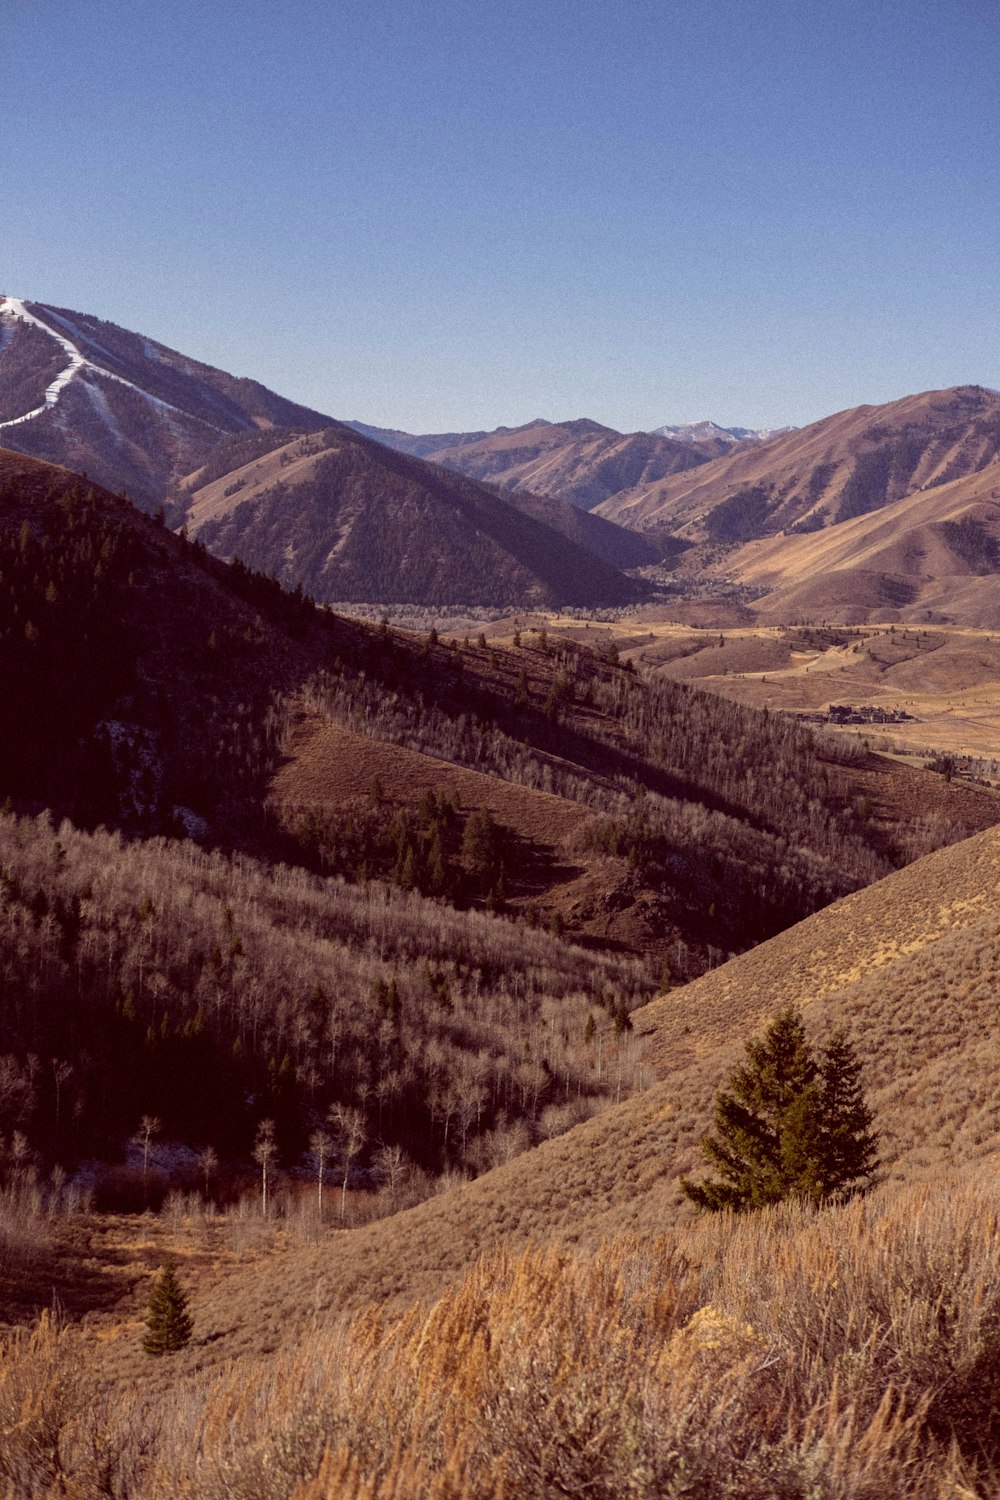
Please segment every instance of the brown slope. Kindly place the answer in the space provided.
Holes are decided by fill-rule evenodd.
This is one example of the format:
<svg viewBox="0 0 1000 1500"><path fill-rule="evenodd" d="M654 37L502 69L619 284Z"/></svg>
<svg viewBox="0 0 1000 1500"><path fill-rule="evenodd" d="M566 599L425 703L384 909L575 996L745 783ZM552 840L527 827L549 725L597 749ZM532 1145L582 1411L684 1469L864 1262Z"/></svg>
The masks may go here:
<svg viewBox="0 0 1000 1500"><path fill-rule="evenodd" d="M712 1097L741 1053L743 1041L784 1003L799 1004L814 1035L846 1022L863 1060L869 1097L880 1129L883 1169L892 1182L919 1180L951 1167L993 1171L1000 1156L1000 1116L994 1102L996 1000L993 980L1000 961L1000 833L994 829L928 858L843 901L635 1015L665 1077L645 1092L476 1180L401 1215L288 1256L278 1277L273 1266L242 1272L198 1309L218 1355L246 1342L246 1329L267 1346L294 1336L307 1318L371 1300L407 1300L434 1293L497 1242L595 1242L629 1227L650 1234L691 1217L676 1178L698 1166L700 1137L709 1126Z"/></svg>
<svg viewBox="0 0 1000 1500"><path fill-rule="evenodd" d="M995 629L1000 620L1000 468L994 462L980 472L909 496L872 513L811 534L768 538L748 543L721 563L727 577L765 592L753 605L761 620L832 620L853 624L875 619L948 623Z"/></svg>
<svg viewBox="0 0 1000 1500"><path fill-rule="evenodd" d="M646 433L620 434L595 422L583 419L564 423L534 422L512 430L502 429L479 440L437 449L425 455L434 461L472 477L514 489L525 489L559 498L588 511L617 493L652 484L675 472L694 469L706 462L706 455L697 446Z"/></svg>
<svg viewBox="0 0 1000 1500"><path fill-rule="evenodd" d="M641 534L608 521L591 511L584 510L568 501L519 489L500 491L512 506L546 525L614 567L625 569L636 568L658 563L661 559L661 549Z"/></svg>
<svg viewBox="0 0 1000 1500"><path fill-rule="evenodd" d="M0 423L42 408L46 386L73 357L59 340L64 340L84 362L50 405L28 420L0 429L0 441L14 449L87 474L111 491L125 490L140 507L155 511L176 479L194 469L226 435L282 425L301 431L324 427L330 419L285 399L252 380L235 377L142 336L86 314L29 301L24 307L42 326L22 321L0 302Z"/></svg>
<svg viewBox="0 0 1000 1500"><path fill-rule="evenodd" d="M396 429L386 429L351 419L344 424L361 435L401 452L408 453L416 457L427 457L438 450L460 446L470 442L476 442L491 435L485 431L462 433L414 434ZM504 432L509 429L497 429Z"/></svg>
<svg viewBox="0 0 1000 1500"><path fill-rule="evenodd" d="M575 605L626 603L640 599L644 590L594 554L532 516L522 514L491 489L429 463L389 449L338 425L318 435L300 438L210 482L190 489L189 527L214 553L237 556L322 600L440 605L454 603L497 606L563 603Z"/></svg>
<svg viewBox="0 0 1000 1500"><path fill-rule="evenodd" d="M846 411L758 446L744 447L691 473L640 486L601 505L600 514L639 529L667 529L695 539L740 541L797 526L820 526L872 511L915 491L985 469L1000 451L1000 396L981 387L967 386L915 395L878 407L864 406Z"/></svg>

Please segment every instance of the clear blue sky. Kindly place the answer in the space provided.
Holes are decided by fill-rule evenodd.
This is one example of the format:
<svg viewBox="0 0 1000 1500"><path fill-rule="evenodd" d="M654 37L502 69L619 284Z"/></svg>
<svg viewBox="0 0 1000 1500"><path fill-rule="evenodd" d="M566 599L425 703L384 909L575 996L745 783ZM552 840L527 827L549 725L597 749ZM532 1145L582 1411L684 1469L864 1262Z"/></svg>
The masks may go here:
<svg viewBox="0 0 1000 1500"><path fill-rule="evenodd" d="M758 0L681 4L664 0L283 0L0 0L0 290L98 314L341 417L430 432L587 415L628 430L709 416L725 424L800 424L843 407L965 381L1000 386L1000 10L994 0Z"/></svg>

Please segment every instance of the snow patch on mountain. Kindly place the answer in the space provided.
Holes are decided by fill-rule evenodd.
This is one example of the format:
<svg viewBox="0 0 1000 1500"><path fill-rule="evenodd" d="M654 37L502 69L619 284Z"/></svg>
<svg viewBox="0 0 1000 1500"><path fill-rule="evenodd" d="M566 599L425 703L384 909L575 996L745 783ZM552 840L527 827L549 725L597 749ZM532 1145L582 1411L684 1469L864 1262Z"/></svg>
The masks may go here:
<svg viewBox="0 0 1000 1500"><path fill-rule="evenodd" d="M57 342L67 355L68 363L49 385L45 391L42 405L18 417L0 423L0 430L16 426L33 419L55 405L62 391L67 384L87 362L77 348L67 339L58 334L45 323L29 311L22 300L6 296L0 306L0 315L16 319L37 327Z"/></svg>
<svg viewBox="0 0 1000 1500"><path fill-rule="evenodd" d="M729 446L742 442L765 442L774 437L796 430L790 426L774 429L749 429L742 427L725 428L708 419L704 421L677 425L665 425L652 430L654 435L667 437L675 441L693 444L709 441L721 442Z"/></svg>
<svg viewBox="0 0 1000 1500"><path fill-rule="evenodd" d="M22 299L6 296L0 298L0 328L4 327L4 320L19 320L36 327L55 341L66 354L68 363L46 389L42 405L22 415L0 423L0 431L19 425L37 418L56 405L64 388L81 371L99 379L111 381L134 391L153 406L189 420L204 421L190 416L171 404L153 395L142 387L106 369L84 356L75 343L52 327L49 323L30 311ZM52 312L51 318L83 341L80 332L66 319Z"/></svg>

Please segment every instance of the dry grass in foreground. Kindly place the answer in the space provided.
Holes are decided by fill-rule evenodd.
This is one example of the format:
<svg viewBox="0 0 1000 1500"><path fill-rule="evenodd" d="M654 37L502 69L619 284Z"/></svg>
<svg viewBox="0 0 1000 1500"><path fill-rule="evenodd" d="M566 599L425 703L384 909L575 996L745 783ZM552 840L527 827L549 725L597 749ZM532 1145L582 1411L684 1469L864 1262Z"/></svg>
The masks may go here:
<svg viewBox="0 0 1000 1500"><path fill-rule="evenodd" d="M787 1209L742 1218L701 1221L666 1238L617 1237L592 1252L550 1248L492 1252L434 1303L389 1316L375 1307L333 1323L317 1319L297 1348L265 1360L238 1358L212 1374L200 1372L189 1351L160 1367L169 1379L94 1396L83 1330L58 1330L49 1319L9 1343L0 1380L0 1474L10 1495L220 1500L443 1500L577 1496L603 1500L709 1496L727 1500L934 1500L1000 1496L1000 1203L994 1190L943 1182L818 1213Z"/></svg>

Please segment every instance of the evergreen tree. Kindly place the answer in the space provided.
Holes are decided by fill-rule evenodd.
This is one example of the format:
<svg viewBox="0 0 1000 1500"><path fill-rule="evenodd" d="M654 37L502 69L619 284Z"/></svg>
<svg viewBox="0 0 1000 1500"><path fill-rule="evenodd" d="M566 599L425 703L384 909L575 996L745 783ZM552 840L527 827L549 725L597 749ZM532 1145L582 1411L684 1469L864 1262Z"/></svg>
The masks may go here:
<svg viewBox="0 0 1000 1500"><path fill-rule="evenodd" d="M790 1005L774 1018L763 1038L746 1043L747 1061L733 1070L728 1087L716 1096L713 1133L703 1140L703 1154L720 1175L700 1183L681 1178L682 1190L699 1208L745 1210L797 1197L817 1203L855 1191L872 1179L876 1164L876 1138L861 1086L860 1065L845 1033L839 1031L824 1050L818 1065L807 1039L801 1016Z"/></svg>
<svg viewBox="0 0 1000 1500"><path fill-rule="evenodd" d="M187 1345L191 1337L193 1322L187 1311L187 1296L179 1284L173 1264L167 1261L163 1266L151 1293L146 1321L148 1329L141 1346L148 1354L157 1356L178 1351Z"/></svg>
<svg viewBox="0 0 1000 1500"><path fill-rule="evenodd" d="M845 1031L841 1029L836 1032L825 1049L821 1065L822 1085L821 1108L821 1150L824 1169L823 1196L851 1189L854 1184L863 1184L870 1180L877 1166L877 1135L873 1128L873 1116L863 1094L860 1063Z"/></svg>

